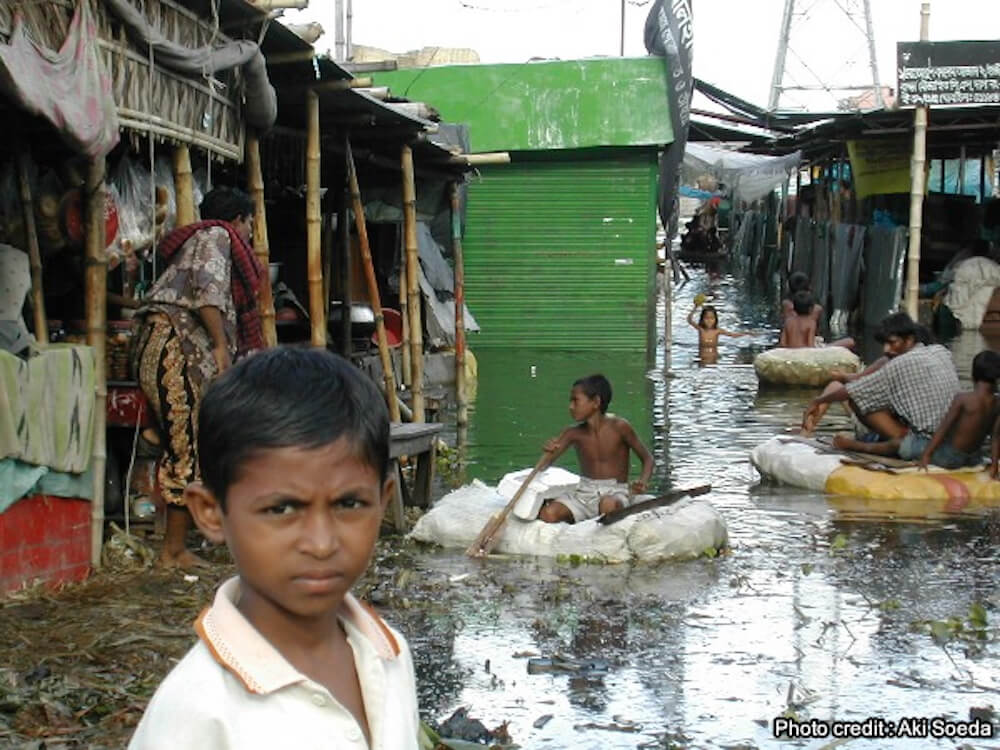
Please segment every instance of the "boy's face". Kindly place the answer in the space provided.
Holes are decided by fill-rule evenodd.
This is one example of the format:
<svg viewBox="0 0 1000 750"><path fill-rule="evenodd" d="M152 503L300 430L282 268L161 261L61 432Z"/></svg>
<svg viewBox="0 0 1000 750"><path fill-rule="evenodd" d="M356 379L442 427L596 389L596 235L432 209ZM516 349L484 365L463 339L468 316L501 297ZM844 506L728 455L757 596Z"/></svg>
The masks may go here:
<svg viewBox="0 0 1000 750"><path fill-rule="evenodd" d="M347 592L367 568L379 533L382 517L393 487L391 479L382 484L375 469L358 456L346 439L339 439L332 444L311 450L291 447L266 450L246 461L228 492L225 513L208 490L198 483L186 492L190 510L203 533L213 542L225 541L234 558L242 581L241 611L262 632L275 632L293 622L301 624L334 616Z"/></svg>
<svg viewBox="0 0 1000 750"><path fill-rule="evenodd" d="M584 421L597 411L600 411L600 397L596 396L591 398L578 386L571 388L569 407L571 418L576 421Z"/></svg>

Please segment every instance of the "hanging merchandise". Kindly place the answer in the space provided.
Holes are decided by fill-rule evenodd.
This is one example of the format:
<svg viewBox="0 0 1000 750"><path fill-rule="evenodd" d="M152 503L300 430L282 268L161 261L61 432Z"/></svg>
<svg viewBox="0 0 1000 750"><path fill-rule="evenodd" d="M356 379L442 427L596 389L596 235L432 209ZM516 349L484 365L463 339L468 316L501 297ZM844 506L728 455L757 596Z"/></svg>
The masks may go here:
<svg viewBox="0 0 1000 750"><path fill-rule="evenodd" d="M119 240L123 251L139 253L147 251L162 234L168 211L168 192L165 186L155 185L155 206L151 205L154 189L150 187L152 178L147 168L126 155L119 162L111 175L111 190L118 207L120 229Z"/></svg>

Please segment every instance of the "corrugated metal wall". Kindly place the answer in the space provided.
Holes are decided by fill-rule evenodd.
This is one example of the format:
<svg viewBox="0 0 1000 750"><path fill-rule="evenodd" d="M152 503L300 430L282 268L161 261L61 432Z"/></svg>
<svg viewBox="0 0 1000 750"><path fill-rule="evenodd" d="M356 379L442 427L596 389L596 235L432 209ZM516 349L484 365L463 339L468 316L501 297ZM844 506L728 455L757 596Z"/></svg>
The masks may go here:
<svg viewBox="0 0 1000 750"><path fill-rule="evenodd" d="M470 184L465 238L466 298L483 331L469 340L472 348L517 347L556 349L599 349L643 352L647 349L655 280L655 205L657 178L655 151L644 149L591 160L518 162L482 170L482 178Z"/></svg>

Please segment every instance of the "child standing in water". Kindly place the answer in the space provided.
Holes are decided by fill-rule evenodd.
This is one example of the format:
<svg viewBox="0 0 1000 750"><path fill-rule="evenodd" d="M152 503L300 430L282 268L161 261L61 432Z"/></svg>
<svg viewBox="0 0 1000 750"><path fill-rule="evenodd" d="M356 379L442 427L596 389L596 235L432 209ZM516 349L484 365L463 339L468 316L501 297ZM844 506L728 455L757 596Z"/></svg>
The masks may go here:
<svg viewBox="0 0 1000 750"><path fill-rule="evenodd" d="M581 482L569 496L548 501L540 510L538 518L549 523L582 521L624 507L632 493L644 493L653 471L654 464L652 456L639 439L627 420L606 413L612 397L611 385L603 375L592 375L575 381L570 392L569 414L578 424L563 431L561 435L548 441L543 449L549 454L545 466L551 465L569 446L575 446L582 474ZM642 460L643 468L639 479L628 486L630 449Z"/></svg>
<svg viewBox="0 0 1000 750"><path fill-rule="evenodd" d="M742 337L755 335L754 332L733 332L718 327L718 318L716 309L710 305L705 305L702 309L698 322L694 322L694 316L699 304L696 300L687 318L687 322L699 332L699 350L715 350L718 345L719 336Z"/></svg>

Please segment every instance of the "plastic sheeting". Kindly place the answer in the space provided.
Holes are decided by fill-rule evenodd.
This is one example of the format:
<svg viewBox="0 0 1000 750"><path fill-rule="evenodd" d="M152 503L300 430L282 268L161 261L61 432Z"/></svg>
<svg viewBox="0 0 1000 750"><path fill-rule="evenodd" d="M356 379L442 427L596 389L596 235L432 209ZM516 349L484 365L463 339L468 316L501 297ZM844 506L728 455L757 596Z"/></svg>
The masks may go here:
<svg viewBox="0 0 1000 750"><path fill-rule="evenodd" d="M130 36L144 49L152 47L155 63L187 76L203 76L241 66L245 81L245 116L248 124L261 131L270 130L277 118L277 96L268 79L265 59L256 43L248 40L233 41L218 47L207 46L196 49L190 49L169 40L157 29L151 26L138 8L127 0L103 0L125 26Z"/></svg>
<svg viewBox="0 0 1000 750"><path fill-rule="evenodd" d="M702 500L689 498L668 506L637 513L609 526L603 526L593 519L573 524L551 524L540 521L524 521L511 515L503 528L496 551L502 553L556 557L574 555L609 563L695 559L707 551L724 548L728 539L726 524L712 505ZM477 480L448 494L419 520L408 537L424 542L462 549L471 544L493 514L501 510L507 502L496 490Z"/></svg>
<svg viewBox="0 0 1000 750"><path fill-rule="evenodd" d="M866 232L866 227L858 225L844 224L835 224L834 229L833 253L831 261L831 290L833 313L830 320L831 330L841 333L846 327L846 319L857 303L862 257Z"/></svg>
<svg viewBox="0 0 1000 750"><path fill-rule="evenodd" d="M953 279L944 298L945 303L965 329L978 329L991 299L994 289L1000 285L1000 265L986 257L973 257L959 263L955 266Z"/></svg>
<svg viewBox="0 0 1000 750"><path fill-rule="evenodd" d="M902 292L903 270L907 248L907 229L902 227L888 227L872 226L868 232L869 241L864 251L864 293L863 306L866 325L874 326L898 307Z"/></svg>
<svg viewBox="0 0 1000 750"><path fill-rule="evenodd" d="M699 143L687 143L684 156L684 166L697 172L711 174L729 186L732 190L734 201L755 201L781 185L801 161L801 152L797 151L784 156L771 156L742 153Z"/></svg>

